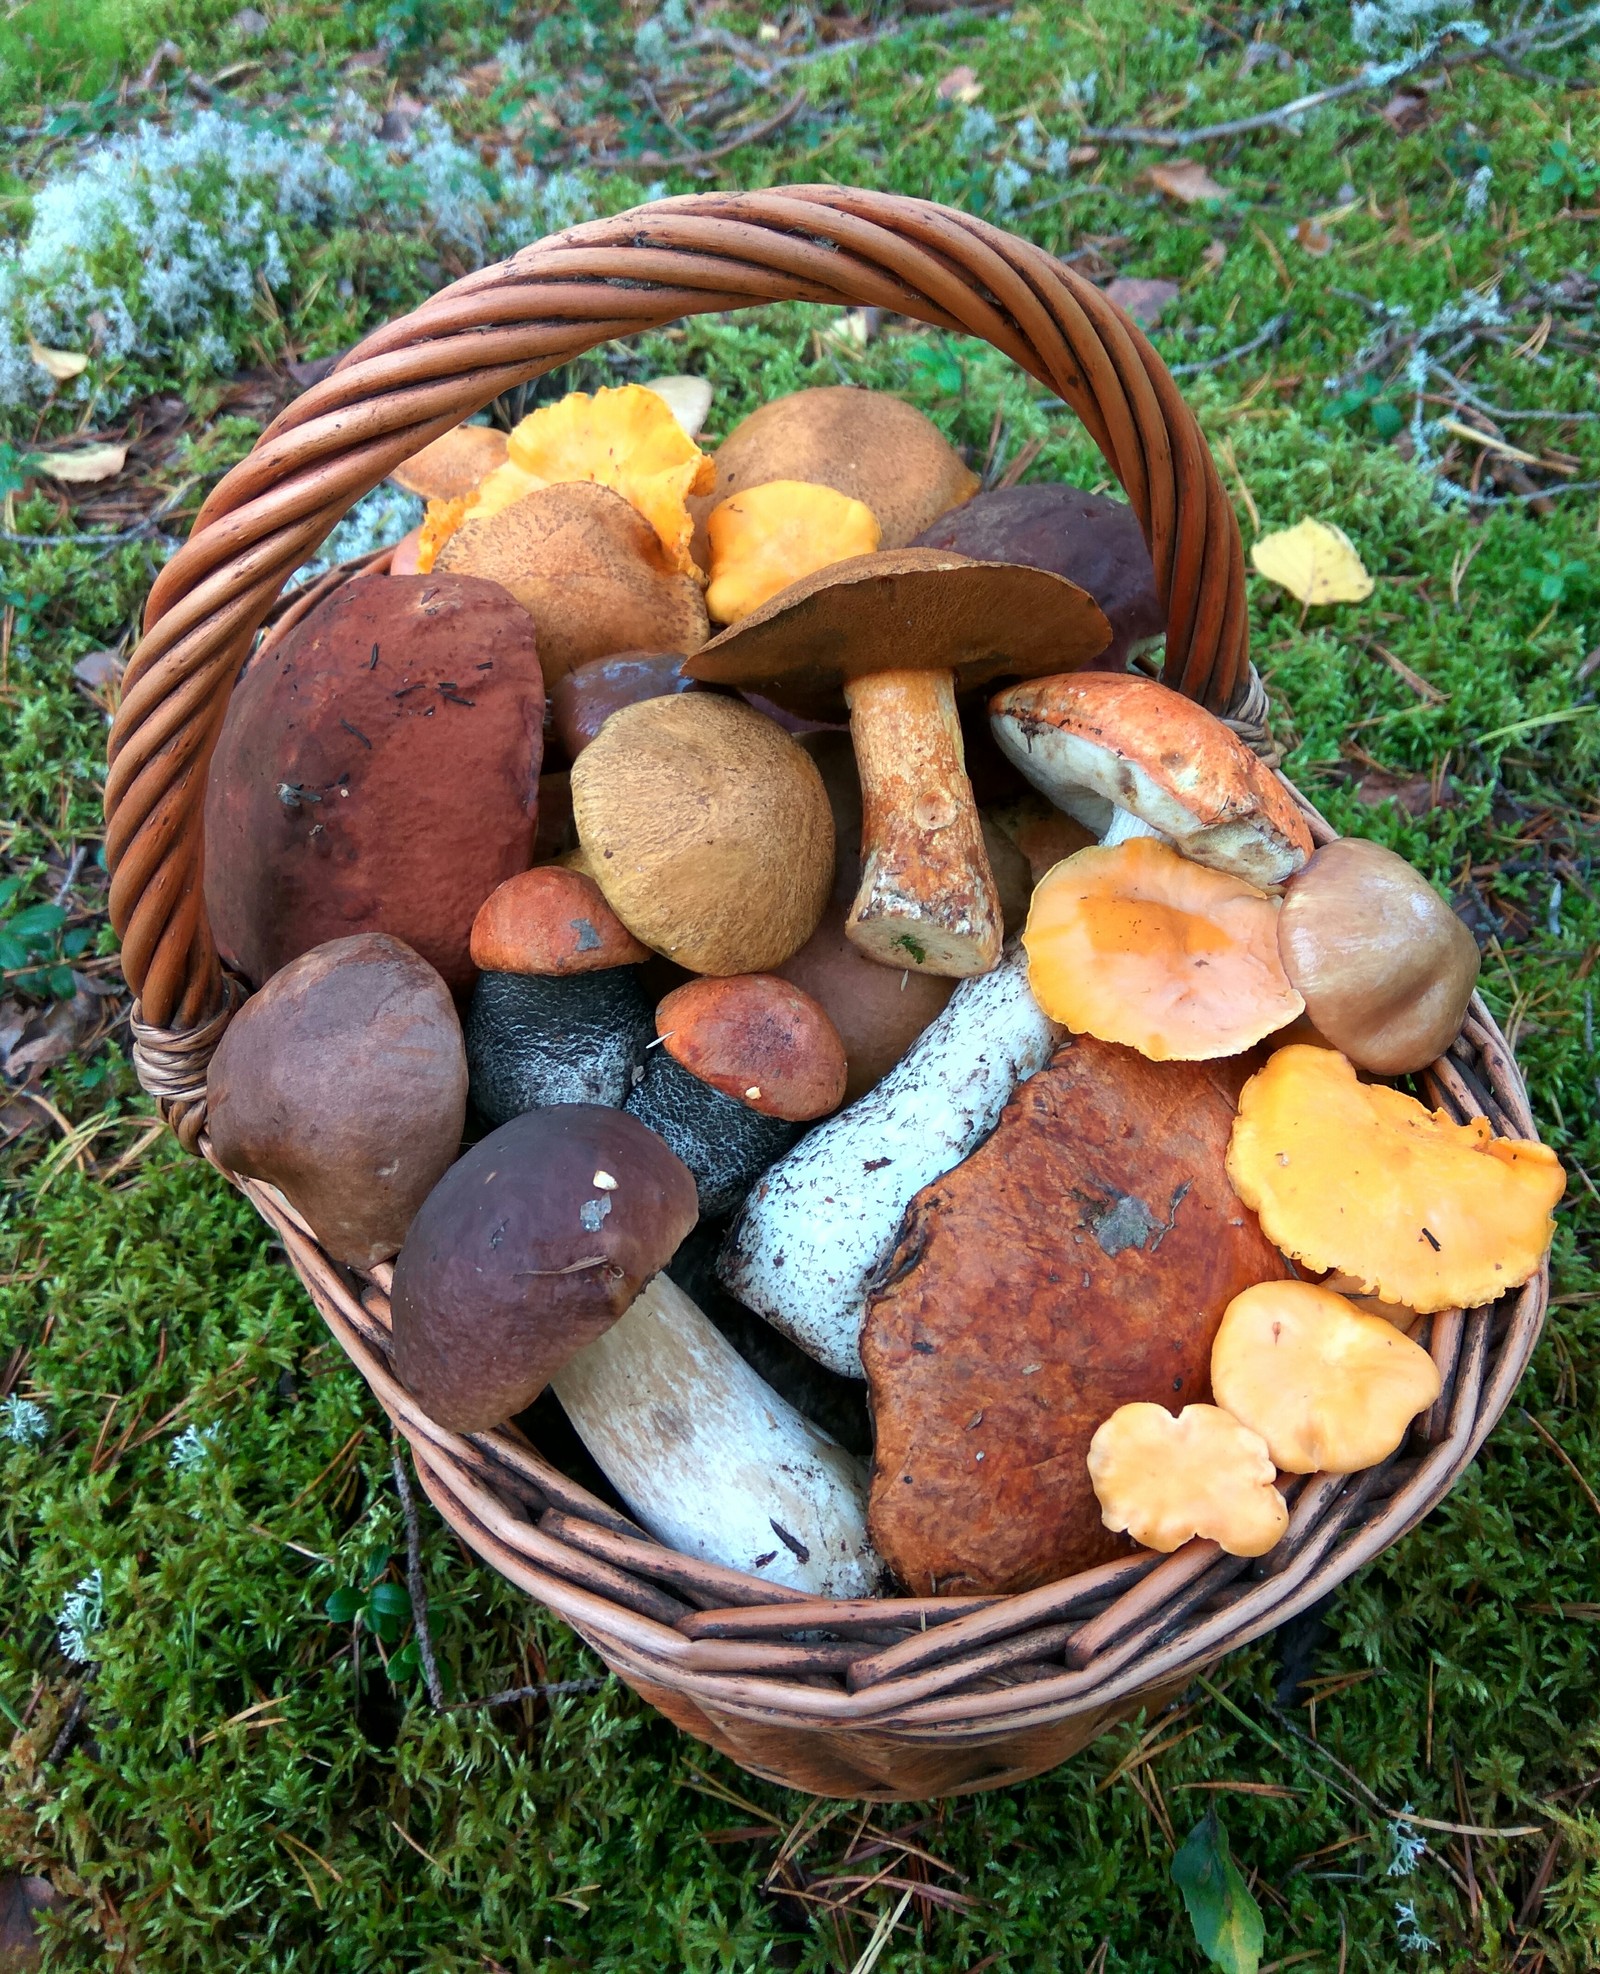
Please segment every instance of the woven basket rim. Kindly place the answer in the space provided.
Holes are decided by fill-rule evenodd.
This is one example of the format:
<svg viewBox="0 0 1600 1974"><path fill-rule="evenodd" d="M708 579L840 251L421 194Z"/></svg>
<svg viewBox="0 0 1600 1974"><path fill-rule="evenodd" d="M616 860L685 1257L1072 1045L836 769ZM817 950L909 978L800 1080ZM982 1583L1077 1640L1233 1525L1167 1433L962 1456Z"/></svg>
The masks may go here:
<svg viewBox="0 0 1600 1974"><path fill-rule="evenodd" d="M1083 420L1126 490L1145 531L1168 616L1168 679L1262 743L1265 699L1248 659L1242 544L1207 446L1160 358L1120 309L1040 250L946 207L839 187L787 187L767 194L697 194L569 230L460 282L368 339L285 411L204 504L189 543L157 578L112 735L107 800L113 914L135 998L135 1060L140 1078L188 1148L210 1154L204 1126L205 1065L242 993L217 965L201 898L200 816L205 774L232 682L289 578L352 502L410 454L500 393L601 341L689 313L784 298L884 306L987 339L1053 388ZM1163 1558L1146 1553L1011 1597L895 1598L855 1604L807 1596L671 1551L560 1472L512 1427L462 1437L435 1426L394 1378L388 1359L388 1265L360 1274L332 1261L281 1195L255 1181L235 1180L276 1233L326 1323L411 1447L420 1483L444 1519L483 1560L560 1615L647 1698L760 1773L832 1793L904 1795L885 1747L934 1751L911 1794L1018 1779L1071 1751L1061 1723L1103 1723L1302 1610L1412 1527L1448 1493L1499 1417L1537 1342L1548 1298L1548 1265L1500 1304L1431 1318L1427 1334L1445 1390L1394 1457L1360 1475L1292 1480L1288 1535L1253 1565L1198 1540ZM1460 1041L1416 1080L1434 1106L1522 1138L1538 1136L1513 1055L1477 996ZM353 573L346 567L284 599L279 625ZM1287 781L1319 843L1335 832ZM828 1741L831 1766L797 1751ZM1011 1749L984 1773L982 1749Z"/></svg>

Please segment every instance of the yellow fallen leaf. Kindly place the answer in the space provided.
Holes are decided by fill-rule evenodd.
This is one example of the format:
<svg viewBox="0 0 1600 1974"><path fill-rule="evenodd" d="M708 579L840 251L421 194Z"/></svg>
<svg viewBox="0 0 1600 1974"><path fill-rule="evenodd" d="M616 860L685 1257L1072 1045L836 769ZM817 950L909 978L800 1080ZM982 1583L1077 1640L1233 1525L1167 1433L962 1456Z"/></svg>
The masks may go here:
<svg viewBox="0 0 1600 1974"><path fill-rule="evenodd" d="M82 373L89 361L87 353L47 348L30 335L28 341L30 355L34 363L58 382L68 381Z"/></svg>
<svg viewBox="0 0 1600 1974"><path fill-rule="evenodd" d="M1364 601L1373 592L1374 582L1346 534L1335 525L1308 517L1291 528L1260 537L1251 547L1251 559L1256 571L1307 605Z"/></svg>
<svg viewBox="0 0 1600 1974"><path fill-rule="evenodd" d="M65 451L35 453L27 456L26 467L61 482L75 484L90 484L114 478L123 469L129 448L125 445L101 443Z"/></svg>
<svg viewBox="0 0 1600 1974"><path fill-rule="evenodd" d="M976 102L983 92L983 85L973 68L967 64L959 64L942 77L936 87L936 94L939 100L969 106Z"/></svg>

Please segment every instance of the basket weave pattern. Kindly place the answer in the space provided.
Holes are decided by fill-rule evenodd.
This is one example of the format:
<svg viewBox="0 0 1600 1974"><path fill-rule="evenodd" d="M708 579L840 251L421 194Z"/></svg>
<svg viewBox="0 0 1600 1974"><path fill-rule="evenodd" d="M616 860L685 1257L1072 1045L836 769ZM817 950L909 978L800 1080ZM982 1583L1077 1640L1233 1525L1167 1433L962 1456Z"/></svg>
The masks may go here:
<svg viewBox="0 0 1600 1974"><path fill-rule="evenodd" d="M1236 521L1199 428L1149 341L1104 295L1040 249L963 214L909 199L827 186L675 199L556 235L462 281L368 339L286 411L206 501L189 542L156 579L111 739L107 800L112 912L135 1001L135 1060L141 1080L188 1148L205 1153L204 1070L241 993L220 969L203 909L201 824L205 776L233 682L287 580L350 506L405 458L510 388L607 340L691 315L778 300L877 306L989 341L1062 399L1088 428L1141 519L1168 619L1166 678L1264 748L1264 695L1248 661L1243 552ZM827 1795L915 1799L1017 1781L1057 1763L1139 1706L1158 1703L1226 1651L1284 1622L1397 1539L1446 1495L1502 1412L1537 1340L1548 1296L1545 1273L1495 1306L1433 1317L1426 1332L1445 1390L1391 1461L1355 1476L1292 1480L1288 1535L1253 1565L1197 1539L1165 1559L1145 1552L1016 1597L816 1600L666 1549L548 1463L514 1427L462 1437L434 1424L392 1375L386 1266L362 1276L333 1262L276 1191L243 1180L339 1342L411 1445L422 1488L473 1551L572 1625L625 1680L673 1720L762 1776ZM1475 999L1462 1038L1419 1080L1430 1103L1520 1137L1536 1136L1520 1074L1486 1009ZM302 592L275 619L278 635L349 572ZM1318 842L1333 833L1299 796Z"/></svg>

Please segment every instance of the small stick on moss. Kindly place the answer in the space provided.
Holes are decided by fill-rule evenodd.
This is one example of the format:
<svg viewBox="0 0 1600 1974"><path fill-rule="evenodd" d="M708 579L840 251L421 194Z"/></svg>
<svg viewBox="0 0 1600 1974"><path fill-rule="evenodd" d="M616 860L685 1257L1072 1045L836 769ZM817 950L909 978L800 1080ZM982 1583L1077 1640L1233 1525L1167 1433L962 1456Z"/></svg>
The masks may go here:
<svg viewBox="0 0 1600 1974"><path fill-rule="evenodd" d="M87 1708L90 1681L87 1676L78 1689L48 1753L44 1756L42 1766L52 1766L61 1760L70 1749L77 1737Z"/></svg>
<svg viewBox="0 0 1600 1974"><path fill-rule="evenodd" d="M406 1578L418 1651L431 1704L436 1712L445 1711L446 1704L428 1623L427 1596L422 1564L420 1531L415 1501L400 1449L399 1434L397 1429L392 1436L391 1464L406 1527Z"/></svg>
<svg viewBox="0 0 1600 1974"><path fill-rule="evenodd" d="M609 1682L605 1677L590 1677L559 1681L530 1684L502 1690L480 1698L450 1704L446 1711L462 1711L493 1708L513 1704L525 1698L591 1693L602 1689Z"/></svg>

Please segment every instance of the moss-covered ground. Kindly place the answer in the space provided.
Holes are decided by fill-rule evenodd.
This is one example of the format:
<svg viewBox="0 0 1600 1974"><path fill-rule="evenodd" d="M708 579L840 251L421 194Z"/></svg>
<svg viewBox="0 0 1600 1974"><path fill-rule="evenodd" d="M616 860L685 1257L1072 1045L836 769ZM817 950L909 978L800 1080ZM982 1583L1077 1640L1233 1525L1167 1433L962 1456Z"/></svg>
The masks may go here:
<svg viewBox="0 0 1600 1974"><path fill-rule="evenodd" d="M1412 74L1183 153L1088 134L1132 123L1172 132L1255 115L1407 53L1468 9L1171 0L776 11L750 6L263 0L259 16L200 0L25 0L0 12L0 350L23 348L0 420L0 784L4 788L0 1140L0 1871L48 1879L47 1965L139 1969L866 1969L999 1970L1161 1974L1202 1964L1168 1873L1175 1844L1214 1806L1264 1913L1270 1967L1583 1972L1600 1962L1600 1282L1582 1250L1600 1202L1600 1088L1594 1038L1600 561L1596 277L1600 134L1593 38L1497 58L1456 27ZM1312 1619L1236 1655L1159 1720L1134 1722L1031 1786L872 1818L902 1845L841 1867L864 1811L807 1805L686 1742L424 1514L423 1562L449 1711L430 1707L410 1641L403 1525L383 1422L248 1207L156 1133L128 1070L98 863L105 716L150 576L200 499L317 359L450 276L532 214L624 205L656 181L676 190L822 177L926 194L1008 222L1094 276L1173 282L1156 333L1221 459L1247 538L1312 514L1344 527L1378 581L1368 602L1308 611L1253 577L1254 641L1291 771L1338 825L1394 844L1450 889L1484 946L1484 991L1521 1054L1542 1126L1569 1166L1549 1330L1504 1422L1451 1500ZM688 325L637 359L715 379L714 431L774 391L845 377L905 391L990 471L1102 480L1088 442L989 352L905 325L841 325L783 309ZM138 225L192 225L186 278L216 283L185 316L134 230L93 232L82 171L142 123L179 136L205 115L279 134L301 163L335 150L350 181L261 227L202 159ZM26 455L75 434L133 444L116 480L76 488L35 476ZM25 330L92 360L52 395L25 372ZM1191 158L1222 195L1182 203L1145 174ZM579 1687L485 1709L482 1695L567 1680ZM733 144L804 91L775 133ZM1534 15L1483 8L1494 35Z"/></svg>

